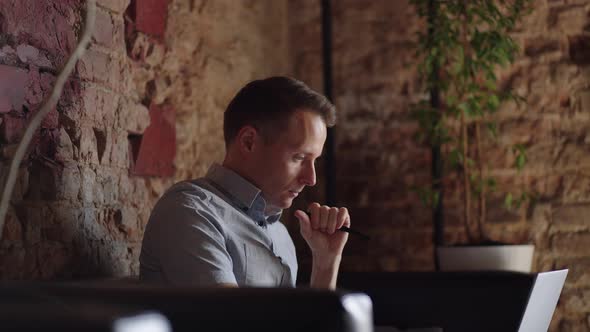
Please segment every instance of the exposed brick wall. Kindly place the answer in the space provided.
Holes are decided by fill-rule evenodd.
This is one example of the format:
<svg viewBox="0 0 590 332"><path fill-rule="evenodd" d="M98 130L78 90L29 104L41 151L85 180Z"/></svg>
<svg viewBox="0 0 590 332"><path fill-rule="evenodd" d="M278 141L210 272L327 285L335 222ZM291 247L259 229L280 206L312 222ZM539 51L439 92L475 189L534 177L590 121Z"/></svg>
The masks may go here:
<svg viewBox="0 0 590 332"><path fill-rule="evenodd" d="M333 41L334 101L337 107L338 122L334 130L335 137L337 202L349 208L355 228L372 236L372 240L368 243L351 236L346 249L342 268L349 270L397 270L401 269L426 270L432 267L432 253L430 217L427 210L416 204L416 197L408 193L408 187L429 181L430 163L428 149L416 145L411 137L417 126L409 120L408 106L418 95L412 46L415 33L420 26L407 3L392 1L333 1ZM295 75L312 84L315 89L322 90L321 26L319 1L294 0L290 2L290 7L299 14L290 23L292 45L302 45L292 51ZM321 180L314 191L305 195L304 199L324 201ZM300 257L306 257L307 250L303 241L297 241ZM321 166L317 172L324 174Z"/></svg>
<svg viewBox="0 0 590 332"><path fill-rule="evenodd" d="M3 238L0 243L0 278L32 279L61 277L135 274L142 231L154 201L173 181L202 175L212 161L220 161L224 153L221 129L223 109L239 87L253 78L292 73L318 90L322 90L320 1L297 0L271 1L100 0L92 45L72 76L58 105L42 125L21 168ZM505 83L527 98L526 108L518 109L506 104L497 120L508 133L486 147L486 156L503 189L525 188L542 194L539 204L515 212L500 212L498 198L489 198L486 231L500 241L528 237L537 245L535 270L568 267L571 271L551 331L588 331L590 318L589 239L590 169L588 132L590 126L589 1L539 0L534 11L514 34L524 50L515 65L501 73ZM334 1L334 98L340 114L336 134L338 202L350 207L355 228L374 236L369 244L351 238L343 263L343 270L432 270L431 214L408 189L429 182L430 157L427 149L414 143L412 136L417 126L408 119L408 104L421 97L414 66L415 31L425 28L405 1ZM4 176L24 126L49 92L58 70L72 51L81 28L81 0L57 1L10 0L0 2L0 172ZM139 176L132 172L140 159L141 141L150 137L150 132L175 134L177 153L168 155L168 163L154 171L157 176ZM447 196L448 241L462 242L466 238L461 228L460 191L451 188ZM521 176L509 169L514 157L501 146L519 142L529 146L529 165ZM157 126L150 122L151 109L173 110L176 126ZM322 177L317 189L302 197L308 200L323 200ZM301 254L307 252L294 224L287 220ZM152 16L155 8L165 16Z"/></svg>
<svg viewBox="0 0 590 332"><path fill-rule="evenodd" d="M540 203L513 211L503 210L501 196L490 196L487 202L486 233L496 241L520 241L530 239L536 246L534 269L538 271L568 267L570 273L550 331L590 331L590 279L588 271L590 264L590 143L588 136L590 129L590 84L589 49L590 1L535 1L535 9L513 34L523 50L514 65L499 72L505 84L528 99L520 110L513 105L504 105L497 119L502 135L496 142L486 141L484 158L489 164L490 172L498 178L500 190L517 191L523 189L540 194ZM354 227L374 236L370 244L352 240L347 246L342 268L349 270L433 270L431 214L410 191L412 186L428 183L430 176L430 153L411 139L417 126L408 119L408 105L422 96L416 77L414 51L416 30L425 28L406 1L333 1L334 61L334 93L339 119L336 129L336 167L338 202L350 207ZM289 5L300 13L290 24L292 45L304 45L292 51L295 75L315 83L321 90L321 29L319 1L291 0ZM461 192L457 187L449 187L446 197L447 242L454 243L466 242L466 235L462 227ZM513 170L514 155L505 148L516 142L527 145L529 163L522 175ZM323 199L322 189L307 194L307 199ZM296 246L304 258L307 251L303 242L299 241Z"/></svg>
<svg viewBox="0 0 590 332"><path fill-rule="evenodd" d="M515 34L523 48L522 57L505 75L515 89L527 97L527 107L510 113L506 110L500 118L501 124L513 133L502 142L519 141L527 145L529 150L529 164L522 182L525 187L542 194L540 204L522 213L521 220L513 221L507 225L497 224L491 225L506 232L512 227L525 229L537 246L535 263L537 270L568 267L570 272L551 330L568 331L590 331L590 279L587 272L590 260L590 216L587 212L590 208L590 103L587 97L590 93L590 66L589 59L590 42L588 35L590 24L590 1L549 1L539 3L533 12ZM493 170L502 173L507 160L500 157ZM516 177L506 173L507 183L514 183Z"/></svg>
<svg viewBox="0 0 590 332"><path fill-rule="evenodd" d="M68 82L59 104L43 123L21 168L0 247L0 279L42 279L78 276L118 276L138 274L138 258L143 230L155 199L176 180L203 175L210 162L222 160L224 149L221 130L223 109L238 88L251 79L272 75L289 74L289 56L286 39L286 1L241 2L238 6L234 1L98 0L96 27L90 47ZM84 2L80 0L62 1L9 0L0 2L0 172L3 180L25 125L49 93L58 71L74 47L81 30Z"/></svg>
<svg viewBox="0 0 590 332"><path fill-rule="evenodd" d="M0 248L0 277L5 278L33 279L93 275L127 275L137 272L137 260L143 225L151 205L149 188L145 179L129 176L129 149L127 136L134 131L142 132L149 124L149 111L138 103L137 94L129 78L129 63L125 52L123 12L129 1L98 1L96 25L90 47L66 85L64 93L57 106L44 121L31 146L30 153L22 164L17 189L13 198ZM74 47L81 30L83 5L81 1L4 1L0 4L2 51L0 61L5 67L27 73L27 82L23 90L26 97L3 114L2 160L0 164L4 176L25 125L50 92L56 76Z"/></svg>

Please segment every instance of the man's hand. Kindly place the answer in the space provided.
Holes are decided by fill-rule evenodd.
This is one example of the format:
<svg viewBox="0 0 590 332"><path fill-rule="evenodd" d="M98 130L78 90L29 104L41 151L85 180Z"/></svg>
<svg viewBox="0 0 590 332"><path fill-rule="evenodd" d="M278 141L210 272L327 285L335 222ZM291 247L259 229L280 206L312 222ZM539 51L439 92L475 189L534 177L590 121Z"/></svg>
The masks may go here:
<svg viewBox="0 0 590 332"><path fill-rule="evenodd" d="M300 223L300 231L303 237L306 241L312 252L313 257L311 283L312 287L335 289L337 276L343 249L348 239L348 232L336 231L343 226L349 227L351 223L349 214L347 208L339 208L323 206L317 203L312 203L308 208L309 216L301 210L296 210L295 215Z"/></svg>
<svg viewBox="0 0 590 332"><path fill-rule="evenodd" d="M307 208L311 218L301 210L296 210L295 215L300 223L300 231L310 248L313 254L314 260L319 260L328 264L341 257L344 246L348 238L348 233L336 230L344 226L350 227L350 217L347 209L334 207L322 206L317 203L313 203Z"/></svg>

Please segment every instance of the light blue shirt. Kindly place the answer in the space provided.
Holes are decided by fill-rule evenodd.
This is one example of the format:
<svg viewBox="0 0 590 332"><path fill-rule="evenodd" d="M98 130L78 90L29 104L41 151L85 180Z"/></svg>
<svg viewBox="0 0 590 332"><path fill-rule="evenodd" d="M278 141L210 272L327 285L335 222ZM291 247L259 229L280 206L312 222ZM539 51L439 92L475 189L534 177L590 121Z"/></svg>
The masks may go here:
<svg viewBox="0 0 590 332"><path fill-rule="evenodd" d="M269 216L264 215L267 208L266 203L259 189L236 173L218 164L213 164L204 178L177 183L166 192L157 203L152 212L145 230L140 257L140 280L206 286L222 283L232 283L241 286L272 287L294 287L296 282L297 264L294 244L285 226L279 221L280 213Z"/></svg>

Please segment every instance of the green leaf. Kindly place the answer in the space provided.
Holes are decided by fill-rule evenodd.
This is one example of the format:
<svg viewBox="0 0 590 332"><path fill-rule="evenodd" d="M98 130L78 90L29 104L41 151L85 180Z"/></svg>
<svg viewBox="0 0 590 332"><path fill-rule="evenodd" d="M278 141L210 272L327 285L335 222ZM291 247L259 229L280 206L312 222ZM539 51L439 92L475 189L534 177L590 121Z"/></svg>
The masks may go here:
<svg viewBox="0 0 590 332"><path fill-rule="evenodd" d="M524 167L524 166L526 163L526 158L523 154L519 154L516 159L516 167L520 172Z"/></svg>
<svg viewBox="0 0 590 332"><path fill-rule="evenodd" d="M493 77L491 79L489 76L490 73L488 73L488 76L485 82L485 85L488 90L494 91L498 88L497 87L495 76L492 71L491 75L493 75Z"/></svg>
<svg viewBox="0 0 590 332"><path fill-rule="evenodd" d="M460 150L455 148L456 149L451 150L448 157L450 164L452 168L456 167L461 164L463 159L463 155Z"/></svg>
<svg viewBox="0 0 590 332"><path fill-rule="evenodd" d="M510 209L512 208L512 204L513 198L511 193L509 193L505 196L504 203L505 208Z"/></svg>
<svg viewBox="0 0 590 332"><path fill-rule="evenodd" d="M529 194L526 192L522 192L521 194L516 201L516 203L515 205L517 209L521 207L523 203L527 201L529 198Z"/></svg>
<svg viewBox="0 0 590 332"><path fill-rule="evenodd" d="M492 95L489 96L488 101L488 108L491 110L496 110L498 107L500 103L498 96L492 94Z"/></svg>
<svg viewBox="0 0 590 332"><path fill-rule="evenodd" d="M468 115L469 115L470 111L469 106L467 102L460 102L457 107L463 114ZM457 115L459 115L458 113Z"/></svg>
<svg viewBox="0 0 590 332"><path fill-rule="evenodd" d="M434 207L438 204L440 196L440 192L432 190L430 187L415 187L415 186L410 188L410 191L415 192L418 196L423 205L430 207Z"/></svg>
<svg viewBox="0 0 590 332"><path fill-rule="evenodd" d="M513 150L516 155L515 163L514 167L520 172L524 167L527 161L526 153L526 149L524 145L520 144L517 144L513 146Z"/></svg>
<svg viewBox="0 0 590 332"><path fill-rule="evenodd" d="M497 123L493 122L487 122L486 125L487 128L489 133L490 133L493 138L497 138L498 136L498 134Z"/></svg>
<svg viewBox="0 0 590 332"><path fill-rule="evenodd" d="M497 186L497 183L496 179L492 178L488 178L486 181L486 184L490 191L495 191Z"/></svg>
<svg viewBox="0 0 590 332"><path fill-rule="evenodd" d="M455 95L452 94L448 95L446 99L446 103L448 107L452 107L457 103L458 99L459 98Z"/></svg>

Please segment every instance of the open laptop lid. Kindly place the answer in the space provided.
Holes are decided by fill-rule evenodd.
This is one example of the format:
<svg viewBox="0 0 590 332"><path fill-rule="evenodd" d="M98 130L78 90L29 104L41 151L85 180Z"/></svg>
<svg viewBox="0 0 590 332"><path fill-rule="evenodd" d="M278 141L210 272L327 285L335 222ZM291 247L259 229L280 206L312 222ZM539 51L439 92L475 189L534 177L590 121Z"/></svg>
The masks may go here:
<svg viewBox="0 0 590 332"><path fill-rule="evenodd" d="M552 317L567 276L568 269L539 273L536 278L531 291L526 308L519 327L518 332L539 332L548 330Z"/></svg>

